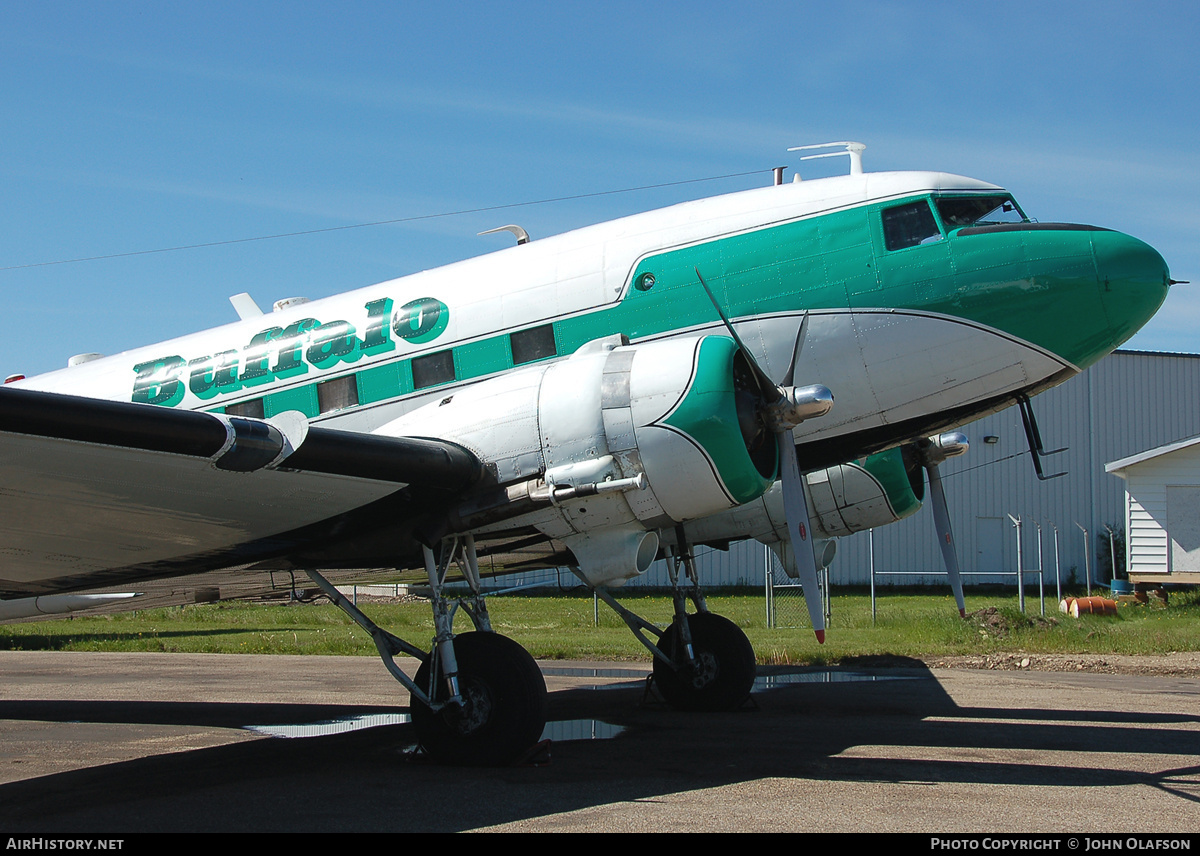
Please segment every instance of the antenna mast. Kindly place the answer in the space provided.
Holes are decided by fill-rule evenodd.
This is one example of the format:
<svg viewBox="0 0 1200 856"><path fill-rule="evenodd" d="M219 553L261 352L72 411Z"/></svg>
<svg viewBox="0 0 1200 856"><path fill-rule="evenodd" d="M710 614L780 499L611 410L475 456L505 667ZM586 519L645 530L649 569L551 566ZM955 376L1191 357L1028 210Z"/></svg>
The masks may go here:
<svg viewBox="0 0 1200 856"><path fill-rule="evenodd" d="M852 141L839 141L820 144L809 145L789 148L788 152L832 148L839 148L843 150L802 156L800 161L815 159L848 155L850 164L849 169L849 175L863 175L862 154L866 147L864 143Z"/></svg>

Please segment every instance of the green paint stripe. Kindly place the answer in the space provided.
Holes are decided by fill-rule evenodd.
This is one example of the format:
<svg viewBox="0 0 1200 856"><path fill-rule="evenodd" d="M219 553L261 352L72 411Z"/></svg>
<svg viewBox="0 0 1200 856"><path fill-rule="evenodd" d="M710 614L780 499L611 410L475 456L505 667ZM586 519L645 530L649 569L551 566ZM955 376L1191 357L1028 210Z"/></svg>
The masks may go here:
<svg viewBox="0 0 1200 856"><path fill-rule="evenodd" d="M694 275L698 266L731 318L816 309L896 308L943 314L991 326L1043 348L1082 368L1115 348L1158 307L1166 287L1155 301L1123 282L1108 284L1108 297L1094 276L1092 243L1118 244L1135 240L1112 232L1030 231L961 236L889 253L883 253L879 210L928 196L915 195L731 236L647 257L636 265L631 280L652 272L656 282L649 291L631 289L620 303L553 322L559 356L598 338L620 331L634 340L717 320L717 314ZM507 333L454 347L457 382L501 372L513 367ZM368 367L358 373L361 404L374 404L413 392L409 359ZM267 413L298 408L310 416L317 415L312 383L267 395ZM1034 279L1030 266L1034 261L1052 268ZM1117 333L1108 334L1116 315Z"/></svg>

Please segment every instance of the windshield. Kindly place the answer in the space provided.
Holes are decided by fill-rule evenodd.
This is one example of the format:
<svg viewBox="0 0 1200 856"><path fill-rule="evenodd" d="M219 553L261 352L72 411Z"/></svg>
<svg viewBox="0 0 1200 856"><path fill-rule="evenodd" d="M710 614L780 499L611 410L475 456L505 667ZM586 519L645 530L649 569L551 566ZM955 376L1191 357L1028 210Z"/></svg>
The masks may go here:
<svg viewBox="0 0 1200 856"><path fill-rule="evenodd" d="M1010 197L986 196L982 197L953 196L936 198L936 206L947 231L968 226L1029 222Z"/></svg>

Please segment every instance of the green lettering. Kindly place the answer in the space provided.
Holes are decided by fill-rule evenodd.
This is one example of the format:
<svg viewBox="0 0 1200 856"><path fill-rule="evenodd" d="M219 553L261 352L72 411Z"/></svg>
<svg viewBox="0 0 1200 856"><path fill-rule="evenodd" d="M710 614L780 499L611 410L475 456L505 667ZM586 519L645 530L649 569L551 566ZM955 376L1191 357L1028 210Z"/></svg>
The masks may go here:
<svg viewBox="0 0 1200 856"><path fill-rule="evenodd" d="M362 343L362 351L366 354L374 354L389 351L395 349L395 343L390 339L388 321L391 315L393 301L388 297L366 303L365 307L368 313L368 321Z"/></svg>
<svg viewBox="0 0 1200 856"><path fill-rule="evenodd" d="M346 321L332 321L314 329L310 337L311 343L306 352L306 359L317 368L328 368L341 360L352 362L361 356L358 349L360 343L355 336L355 328Z"/></svg>
<svg viewBox="0 0 1200 856"><path fill-rule="evenodd" d="M185 389L179 378L186 364L181 356L171 355L135 365L133 370L137 373L131 398L132 402L172 407L177 405L183 400Z"/></svg>
<svg viewBox="0 0 1200 856"><path fill-rule="evenodd" d="M445 330L449 319L449 311L445 304L431 297L425 297L404 304L396 312L393 318L392 326L396 335L414 344L420 344L431 341Z"/></svg>
<svg viewBox="0 0 1200 856"><path fill-rule="evenodd" d="M311 318L305 318L286 327L280 337L281 344L278 354L277 362L273 370L276 377L281 378L289 377L307 372L307 366L301 359L301 350L306 333L319 325L318 320Z"/></svg>
<svg viewBox="0 0 1200 856"><path fill-rule="evenodd" d="M258 333L253 337L245 350L244 365L242 376L243 386L257 385L269 381L273 378L269 368L270 350L270 342L283 334L283 327L273 327Z"/></svg>

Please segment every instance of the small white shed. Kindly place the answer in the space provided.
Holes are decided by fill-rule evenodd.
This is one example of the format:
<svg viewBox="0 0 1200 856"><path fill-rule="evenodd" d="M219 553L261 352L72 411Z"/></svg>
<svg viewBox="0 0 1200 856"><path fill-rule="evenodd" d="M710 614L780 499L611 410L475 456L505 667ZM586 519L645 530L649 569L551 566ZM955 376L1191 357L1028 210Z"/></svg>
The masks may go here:
<svg viewBox="0 0 1200 856"><path fill-rule="evenodd" d="M1125 480L1126 569L1131 582L1157 582L1200 583L1200 436L1163 446L1106 464L1106 471Z"/></svg>

